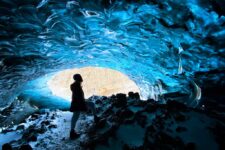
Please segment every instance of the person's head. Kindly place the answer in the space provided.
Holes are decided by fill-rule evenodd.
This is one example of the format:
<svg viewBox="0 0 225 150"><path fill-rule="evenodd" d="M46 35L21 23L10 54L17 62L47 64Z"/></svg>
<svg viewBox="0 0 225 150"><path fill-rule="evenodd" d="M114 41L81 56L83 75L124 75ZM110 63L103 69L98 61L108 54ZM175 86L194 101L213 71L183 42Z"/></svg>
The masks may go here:
<svg viewBox="0 0 225 150"><path fill-rule="evenodd" d="M74 74L73 79L77 82L81 82L79 83L83 82L82 76L79 74Z"/></svg>

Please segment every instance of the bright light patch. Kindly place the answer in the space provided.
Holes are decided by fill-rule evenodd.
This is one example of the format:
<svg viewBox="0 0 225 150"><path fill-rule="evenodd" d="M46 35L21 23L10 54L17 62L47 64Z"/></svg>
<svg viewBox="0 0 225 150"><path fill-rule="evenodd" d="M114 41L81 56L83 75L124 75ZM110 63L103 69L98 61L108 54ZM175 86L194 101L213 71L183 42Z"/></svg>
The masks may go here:
<svg viewBox="0 0 225 150"><path fill-rule="evenodd" d="M106 68L92 67L83 67L85 68L75 69L70 69L66 70L56 73L53 77L48 83L48 85L53 95L63 98L67 100L71 100L71 95L70 86L73 82L73 75L77 73L81 74L82 77L84 81L83 80L82 86L85 94L85 98L88 98L93 95L104 96L111 96L112 94L121 93L126 93L126 94L131 91L140 93L140 91L137 85L125 75L118 71Z"/></svg>

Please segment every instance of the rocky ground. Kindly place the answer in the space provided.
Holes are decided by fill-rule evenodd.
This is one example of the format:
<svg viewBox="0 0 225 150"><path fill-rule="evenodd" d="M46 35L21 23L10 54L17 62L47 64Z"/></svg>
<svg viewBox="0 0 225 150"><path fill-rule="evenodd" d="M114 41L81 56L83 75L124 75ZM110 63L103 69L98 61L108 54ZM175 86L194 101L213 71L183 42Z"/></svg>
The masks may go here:
<svg viewBox="0 0 225 150"><path fill-rule="evenodd" d="M22 123L2 129L0 136L1 140L0 144L8 143L15 149L21 149L22 146L32 147L32 149L63 149L67 150L74 149L95 149L99 150L104 149L123 149L128 150L157 149L214 149L225 149L225 126L223 120L217 116L217 114L200 109L187 108L185 105L171 100L167 101L167 104L160 104L152 100L145 101L141 101L138 94L130 93L129 97L123 94L119 94L108 97L92 97L87 100L96 103L98 115L101 119L96 125L93 121L93 117L89 113L81 115L77 124L76 131L80 133L80 136L74 140L69 139L71 112L58 110L54 111L47 110L41 111L37 111L24 120Z"/></svg>

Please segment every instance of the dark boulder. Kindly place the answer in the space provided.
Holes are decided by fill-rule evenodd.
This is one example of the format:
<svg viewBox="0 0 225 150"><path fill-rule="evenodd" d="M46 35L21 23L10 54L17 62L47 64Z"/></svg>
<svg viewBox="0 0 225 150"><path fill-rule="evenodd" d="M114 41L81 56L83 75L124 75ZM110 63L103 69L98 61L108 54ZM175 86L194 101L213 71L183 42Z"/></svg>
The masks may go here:
<svg viewBox="0 0 225 150"><path fill-rule="evenodd" d="M57 128L57 125L53 124L49 125L50 130L52 128Z"/></svg>
<svg viewBox="0 0 225 150"><path fill-rule="evenodd" d="M138 92L134 93L135 92L129 92L128 95L129 98L134 99L140 99L140 96Z"/></svg>
<svg viewBox="0 0 225 150"><path fill-rule="evenodd" d="M7 143L5 144L3 144L2 149L3 150L12 150L12 148L11 144Z"/></svg>
<svg viewBox="0 0 225 150"><path fill-rule="evenodd" d="M127 101L126 94L118 93L120 94L117 94L115 99L113 99L113 105L117 107L123 107L127 105Z"/></svg>
<svg viewBox="0 0 225 150"><path fill-rule="evenodd" d="M42 125L50 125L50 121L48 120L44 120L46 121L42 121L41 124Z"/></svg>
<svg viewBox="0 0 225 150"><path fill-rule="evenodd" d="M134 99L135 97L134 92L129 92L128 95L129 98Z"/></svg>
<svg viewBox="0 0 225 150"><path fill-rule="evenodd" d="M187 118L185 115L184 115L180 113L177 113L177 115L176 113L174 117L177 122L183 122L188 119Z"/></svg>
<svg viewBox="0 0 225 150"><path fill-rule="evenodd" d="M24 130L25 128L25 126L24 125L20 125L18 126L17 126L16 130Z"/></svg>
<svg viewBox="0 0 225 150"><path fill-rule="evenodd" d="M140 96L138 92L134 93L135 100L136 99L140 100Z"/></svg>
<svg viewBox="0 0 225 150"><path fill-rule="evenodd" d="M186 145L186 150L196 150L196 144L192 142L188 143Z"/></svg>
<svg viewBox="0 0 225 150"><path fill-rule="evenodd" d="M183 132L188 130L186 129L188 128L179 126L176 128L176 132Z"/></svg>
<svg viewBox="0 0 225 150"><path fill-rule="evenodd" d="M138 114L140 115L136 115L135 118L135 119L140 126L144 128L146 126L147 122L147 116L142 114Z"/></svg>
<svg viewBox="0 0 225 150"><path fill-rule="evenodd" d="M174 100L168 100L167 103L167 108L170 110L185 110L187 107L185 104L178 102Z"/></svg>
<svg viewBox="0 0 225 150"><path fill-rule="evenodd" d="M32 150L32 148L29 144L25 144L23 145L18 149L21 150Z"/></svg>
<svg viewBox="0 0 225 150"><path fill-rule="evenodd" d="M122 109L124 110L121 110L116 113L118 117L119 116L122 120L124 120L133 116L134 114L131 110L127 109Z"/></svg>
<svg viewBox="0 0 225 150"><path fill-rule="evenodd" d="M37 134L33 134L31 135L27 138L27 140L28 142L33 141L37 141Z"/></svg>
<svg viewBox="0 0 225 150"><path fill-rule="evenodd" d="M101 129L105 127L106 123L106 119L102 119L98 121L96 125L97 130L98 129Z"/></svg>

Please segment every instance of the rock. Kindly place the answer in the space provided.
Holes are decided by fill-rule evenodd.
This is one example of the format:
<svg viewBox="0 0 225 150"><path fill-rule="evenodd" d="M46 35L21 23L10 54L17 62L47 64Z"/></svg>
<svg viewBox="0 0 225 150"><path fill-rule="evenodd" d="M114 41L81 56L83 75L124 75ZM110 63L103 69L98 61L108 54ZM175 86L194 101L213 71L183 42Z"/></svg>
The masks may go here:
<svg viewBox="0 0 225 150"><path fill-rule="evenodd" d="M192 142L186 144L186 149L189 150L196 150L196 144Z"/></svg>
<svg viewBox="0 0 225 150"><path fill-rule="evenodd" d="M123 121L127 119L132 117L134 114L132 111L126 108L127 109L119 110L116 114L121 121Z"/></svg>
<svg viewBox="0 0 225 150"><path fill-rule="evenodd" d="M102 144L107 145L105 144L109 142L108 141L109 137L115 137L115 132L118 127L119 126L115 124L110 126L106 129L103 130L105 131L98 130L102 133L90 132L88 132L89 139L84 142L81 143L82 146L86 149L95 149L95 146L98 144Z"/></svg>
<svg viewBox="0 0 225 150"><path fill-rule="evenodd" d="M96 124L96 128L100 129L105 127L106 123L106 119L103 119L99 120L100 121Z"/></svg>
<svg viewBox="0 0 225 150"><path fill-rule="evenodd" d="M96 100L95 104L102 104L102 100L98 99L99 100Z"/></svg>
<svg viewBox="0 0 225 150"><path fill-rule="evenodd" d="M33 141L37 141L37 134L33 134L27 138L27 140L28 142Z"/></svg>
<svg viewBox="0 0 225 150"><path fill-rule="evenodd" d="M144 110L144 107L149 103L147 101L137 100L139 101L135 101L134 105L137 106L143 107Z"/></svg>
<svg viewBox="0 0 225 150"><path fill-rule="evenodd" d="M103 117L109 116L110 115L114 113L112 109L112 107L110 107L103 112Z"/></svg>
<svg viewBox="0 0 225 150"><path fill-rule="evenodd" d="M51 120L54 120L55 119L55 115L54 113L51 117Z"/></svg>
<svg viewBox="0 0 225 150"><path fill-rule="evenodd" d="M147 120L147 116L145 115L139 114L141 115L138 115L135 117L137 122L140 126L144 128L146 126Z"/></svg>
<svg viewBox="0 0 225 150"><path fill-rule="evenodd" d="M25 128L25 126L24 125L20 125L18 126L17 126L16 130L24 130Z"/></svg>
<svg viewBox="0 0 225 150"><path fill-rule="evenodd" d="M134 99L140 99L140 96L138 92L134 93L135 92L129 92L128 95L129 98Z"/></svg>
<svg viewBox="0 0 225 150"><path fill-rule="evenodd" d="M30 120L36 120L39 116L39 114L32 114Z"/></svg>
<svg viewBox="0 0 225 150"><path fill-rule="evenodd" d="M65 141L67 139L64 137L63 136L62 141Z"/></svg>
<svg viewBox="0 0 225 150"><path fill-rule="evenodd" d="M116 97L117 96L113 94L110 98L111 99L115 99Z"/></svg>
<svg viewBox="0 0 225 150"><path fill-rule="evenodd" d="M32 150L32 147L28 144L24 144L26 145L22 145L19 149L20 150Z"/></svg>
<svg viewBox="0 0 225 150"><path fill-rule="evenodd" d="M124 144L122 148L124 150L130 150L132 149L128 146L130 145Z"/></svg>
<svg viewBox="0 0 225 150"><path fill-rule="evenodd" d="M29 126L28 128L24 133L22 137L23 139L27 139L28 137L34 133L35 133L35 131L34 126Z"/></svg>
<svg viewBox="0 0 225 150"><path fill-rule="evenodd" d="M42 134L46 132L47 130L46 126L42 124L41 127L35 127L35 125L32 125L27 128L29 129L26 129L22 137L22 139L29 142L30 141L37 141L37 138L38 134Z"/></svg>
<svg viewBox="0 0 225 150"><path fill-rule="evenodd" d="M155 143L161 144L159 145L159 149L184 149L185 146L183 142L180 138L174 138L166 133L160 131L156 136L155 139Z"/></svg>
<svg viewBox="0 0 225 150"><path fill-rule="evenodd" d="M37 141L37 132L34 128L33 126L30 126L24 133L22 137L22 139L23 139L29 142L30 141Z"/></svg>
<svg viewBox="0 0 225 150"><path fill-rule="evenodd" d="M152 133L156 131L156 127L153 125L151 125L147 127L147 133Z"/></svg>
<svg viewBox="0 0 225 150"><path fill-rule="evenodd" d="M120 93L116 95L116 100L115 98L113 102L114 106L118 107L122 107L126 106L127 103L126 94L124 94Z"/></svg>
<svg viewBox="0 0 225 150"><path fill-rule="evenodd" d="M50 121L48 120L44 120L46 121L42 121L41 124L42 125L50 125Z"/></svg>
<svg viewBox="0 0 225 150"><path fill-rule="evenodd" d="M199 112L198 109L192 108L188 108L181 103L174 101L168 101L167 104L163 104L153 101L142 101L134 99L130 101L125 94L117 94L117 95L100 102L97 106L101 108L96 114L102 119L90 126L87 122L82 124L87 131L82 130L83 133L77 144L78 148L80 145L83 149L100 148L97 146L102 146L105 148L111 148L112 144L120 142L119 149L130 149L134 150L151 149L180 149L189 150L196 149L195 143L188 143L181 141L185 139L180 133L184 132L188 134L191 134L196 131L185 125L187 120L192 117L195 117L195 114L199 113L203 114L203 111ZM63 119L67 120L60 111L55 116L57 119L62 117L62 124L53 124L53 121L45 118L46 114L39 116L35 122L31 121L34 124L25 129L22 138L17 143L21 143L33 141L39 141L36 143L42 143L36 148L45 149L49 148L48 143L45 142L46 138L54 140L55 138L55 133L51 132L51 128L61 128L64 124ZM133 129L129 127L138 126L137 132L143 132L143 144L138 145L138 147L134 147L132 144L128 144L127 139L129 138L133 140L140 140L138 135L126 133L122 135L126 136L131 136L124 140L122 137L118 136L121 131L117 132L122 125L129 128L124 132L128 132ZM222 123L216 127L208 128L208 129L212 130L212 135L214 135L219 146L222 150L224 146L224 127ZM60 138L62 143L67 143L68 135L66 134ZM49 130L44 140L39 140L39 135L44 133ZM54 112L49 112L49 119L53 116ZM103 99L100 97L94 100L95 102ZM189 115L188 111L195 112L193 115ZM64 123L69 127L71 121ZM203 116L204 124L207 123ZM116 103L117 107L112 106ZM81 120L86 122L86 117L85 120ZM130 99L131 94L129 96Z"/></svg>
<svg viewBox="0 0 225 150"><path fill-rule="evenodd" d="M185 110L187 107L185 104L178 102L174 100L169 100L168 99L167 104L168 109L173 110Z"/></svg>
<svg viewBox="0 0 225 150"><path fill-rule="evenodd" d="M134 93L134 98L140 100L140 96L138 92Z"/></svg>
<svg viewBox="0 0 225 150"><path fill-rule="evenodd" d="M102 100L107 100L108 98L109 97L103 96L102 95Z"/></svg>
<svg viewBox="0 0 225 150"><path fill-rule="evenodd" d="M225 138L225 127L222 123L218 123L218 122L214 125L215 126L209 129L213 132L216 142L219 144L219 149L225 149L225 142L224 144Z"/></svg>
<svg viewBox="0 0 225 150"><path fill-rule="evenodd" d="M188 128L179 126L176 128L176 132L183 132L188 130L186 129Z"/></svg>
<svg viewBox="0 0 225 150"><path fill-rule="evenodd" d="M4 130L3 129L2 133L5 133L14 131L15 130L9 128Z"/></svg>
<svg viewBox="0 0 225 150"><path fill-rule="evenodd" d="M3 143L2 150L12 150L12 148L11 144L7 143L5 143L4 145Z"/></svg>
<svg viewBox="0 0 225 150"><path fill-rule="evenodd" d="M174 131L168 128L166 128L166 131L172 133Z"/></svg>
<svg viewBox="0 0 225 150"><path fill-rule="evenodd" d="M116 98L120 100L125 100L126 98L126 94L120 93L116 95Z"/></svg>
<svg viewBox="0 0 225 150"><path fill-rule="evenodd" d="M49 128L57 128L57 125L53 124L49 125Z"/></svg>
<svg viewBox="0 0 225 150"><path fill-rule="evenodd" d="M157 102L153 99L147 99L147 102L150 103L154 103Z"/></svg>
<svg viewBox="0 0 225 150"><path fill-rule="evenodd" d="M129 92L128 95L129 98L134 99L135 97L134 92Z"/></svg>
<svg viewBox="0 0 225 150"><path fill-rule="evenodd" d="M179 113L174 116L174 117L177 122L182 122L186 120L186 118L183 114Z"/></svg>
<svg viewBox="0 0 225 150"><path fill-rule="evenodd" d="M42 134L46 132L47 131L47 127L44 125L43 124L40 128L36 129L36 132L40 134Z"/></svg>
<svg viewBox="0 0 225 150"><path fill-rule="evenodd" d="M145 111L151 113L155 112L157 110L157 106L153 104L149 103L145 106Z"/></svg>
<svg viewBox="0 0 225 150"><path fill-rule="evenodd" d="M167 93L163 94L164 98L170 100L168 99L173 99L179 97L184 97L189 96L185 93L177 92L170 92L172 93Z"/></svg>

